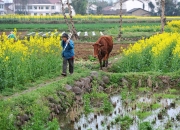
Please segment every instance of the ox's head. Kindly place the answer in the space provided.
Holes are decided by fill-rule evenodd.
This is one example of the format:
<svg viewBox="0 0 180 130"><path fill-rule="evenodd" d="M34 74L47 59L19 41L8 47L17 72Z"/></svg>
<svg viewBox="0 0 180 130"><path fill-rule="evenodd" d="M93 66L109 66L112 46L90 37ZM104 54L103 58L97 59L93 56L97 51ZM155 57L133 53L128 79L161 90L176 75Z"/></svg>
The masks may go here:
<svg viewBox="0 0 180 130"><path fill-rule="evenodd" d="M104 45L100 43L96 43L92 45L94 48L94 54L93 54L95 58L98 58L98 56L101 52L101 47Z"/></svg>

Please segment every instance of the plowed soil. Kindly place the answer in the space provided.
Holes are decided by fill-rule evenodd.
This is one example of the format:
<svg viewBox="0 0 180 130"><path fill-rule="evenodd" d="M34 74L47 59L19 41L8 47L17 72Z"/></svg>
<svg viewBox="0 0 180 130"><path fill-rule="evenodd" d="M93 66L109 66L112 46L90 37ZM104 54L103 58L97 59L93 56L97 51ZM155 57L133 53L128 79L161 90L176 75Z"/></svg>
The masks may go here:
<svg viewBox="0 0 180 130"><path fill-rule="evenodd" d="M88 60L90 55L93 55L93 48L92 44L94 43L75 43L75 56L76 60L81 59ZM122 49L120 48L126 48L131 44L114 44L113 50L112 51L110 57L115 56L121 53L122 53Z"/></svg>

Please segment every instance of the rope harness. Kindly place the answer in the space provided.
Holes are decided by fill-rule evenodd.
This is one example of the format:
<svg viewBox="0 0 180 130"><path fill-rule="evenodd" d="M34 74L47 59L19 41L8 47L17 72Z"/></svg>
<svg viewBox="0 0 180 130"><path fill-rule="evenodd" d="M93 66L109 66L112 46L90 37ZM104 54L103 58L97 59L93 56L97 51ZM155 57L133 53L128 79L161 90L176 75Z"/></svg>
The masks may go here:
<svg viewBox="0 0 180 130"><path fill-rule="evenodd" d="M102 55L102 53L101 46L98 50L98 56Z"/></svg>

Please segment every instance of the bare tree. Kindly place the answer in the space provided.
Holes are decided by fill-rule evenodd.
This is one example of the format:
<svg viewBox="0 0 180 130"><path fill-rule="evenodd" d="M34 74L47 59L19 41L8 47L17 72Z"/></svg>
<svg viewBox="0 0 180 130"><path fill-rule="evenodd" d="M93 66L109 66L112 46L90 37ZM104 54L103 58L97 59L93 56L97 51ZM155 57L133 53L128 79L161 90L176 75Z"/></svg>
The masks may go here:
<svg viewBox="0 0 180 130"><path fill-rule="evenodd" d="M120 23L119 30L118 41L120 42L122 35L122 8L123 0L119 0L120 4Z"/></svg>
<svg viewBox="0 0 180 130"><path fill-rule="evenodd" d="M62 14L64 15L64 19L68 27L69 31L73 34L73 33L69 24L68 21L67 17L65 13L64 4L62 0L60 0L60 1L62 5Z"/></svg>
<svg viewBox="0 0 180 130"><path fill-rule="evenodd" d="M72 11L71 6L69 2L69 0L67 0L67 3L69 11L70 19L72 27L72 33L73 31L72 36L72 37L75 38L76 41L78 38L77 32L75 27L74 24L72 15Z"/></svg>
<svg viewBox="0 0 180 130"><path fill-rule="evenodd" d="M165 0L161 0L161 33L165 32L164 31L164 27L166 22L165 13Z"/></svg>

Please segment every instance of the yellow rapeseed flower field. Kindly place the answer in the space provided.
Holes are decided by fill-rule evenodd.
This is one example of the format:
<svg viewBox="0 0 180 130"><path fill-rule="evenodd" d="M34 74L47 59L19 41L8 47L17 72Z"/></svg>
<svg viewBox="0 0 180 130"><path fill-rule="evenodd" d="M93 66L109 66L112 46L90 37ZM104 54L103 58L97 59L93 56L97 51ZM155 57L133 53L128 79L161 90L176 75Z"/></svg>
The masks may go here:
<svg viewBox="0 0 180 130"><path fill-rule="evenodd" d="M120 63L116 64L115 70L116 68L117 70L118 71L123 72L136 71L134 72L143 71L158 71L163 72L176 71L180 69L179 65L180 63L180 33L178 32L180 25L180 21L171 21L173 22L168 22L167 28L172 28L173 31L168 33L166 32L152 36L149 38L140 40L133 45L123 51L123 57Z"/></svg>
<svg viewBox="0 0 180 130"><path fill-rule="evenodd" d="M170 30L168 31L175 32L180 32L180 21L178 20L174 20L170 22L167 22L167 28Z"/></svg>
<svg viewBox="0 0 180 130"><path fill-rule="evenodd" d="M60 34L56 36L57 35L52 35L56 32L52 32L47 38L40 37L37 33L35 36L31 36L28 38L26 37L22 40L20 40L8 39L8 36L3 33L0 37L0 79L4 79L3 80L0 84L0 90L10 87L14 87L24 83L33 81L37 78L41 76L46 76L53 72L54 73L58 72L59 74L60 70L61 58L60 59L61 54L60 39ZM14 34L16 34L17 30L16 31L15 29Z"/></svg>
<svg viewBox="0 0 180 130"><path fill-rule="evenodd" d="M62 15L45 15L47 16L39 15L34 16L28 15L17 14L13 15L15 14L12 14L8 15L0 15L0 19L10 19L25 20L39 20L43 19L50 20L57 20L62 19L65 17ZM119 15L82 15L78 14L73 17L75 19L119 19ZM151 17L135 16L127 16L123 15L123 19L160 19L160 17L156 16ZM165 18L172 19L180 19L180 17L178 16L168 16ZM66 16L69 17L69 15Z"/></svg>

